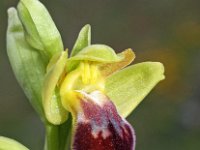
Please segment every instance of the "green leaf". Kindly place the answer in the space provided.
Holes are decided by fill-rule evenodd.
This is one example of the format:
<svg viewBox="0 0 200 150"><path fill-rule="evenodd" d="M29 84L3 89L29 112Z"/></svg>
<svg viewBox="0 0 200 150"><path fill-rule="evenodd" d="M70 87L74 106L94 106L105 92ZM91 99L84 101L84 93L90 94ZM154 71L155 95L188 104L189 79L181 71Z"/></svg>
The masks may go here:
<svg viewBox="0 0 200 150"><path fill-rule="evenodd" d="M0 150L30 150L18 142L12 139L6 137L0 136Z"/></svg>
<svg viewBox="0 0 200 150"><path fill-rule="evenodd" d="M71 56L70 54L71 57L76 55L78 53L84 48L90 45L91 45L91 26L87 24L87 25L84 26L81 30L75 43L73 48L71 52Z"/></svg>
<svg viewBox="0 0 200 150"><path fill-rule="evenodd" d="M59 83L59 79L60 81L65 70L67 55L67 51L63 51L60 55L60 56L54 65L49 68L48 71L45 77L44 82L42 93L43 104L45 113L46 116L48 121L53 124L57 125L61 124L67 120L68 113L67 112L64 108L61 103L58 86L57 86ZM53 59L55 58L51 58ZM52 60L54 61L56 60Z"/></svg>
<svg viewBox="0 0 200 150"><path fill-rule="evenodd" d="M44 5L37 0L20 0L19 4L18 5L18 12L23 25L25 29L26 40L28 41L31 46L37 49L42 51L44 53L50 58L56 53L63 51L63 45L62 40L60 34L55 25L50 15L46 9Z"/></svg>
<svg viewBox="0 0 200 150"><path fill-rule="evenodd" d="M76 60L81 61L79 60L84 61L82 60L91 61L104 63L108 63L117 62L123 59L123 56L119 55L116 54L114 50L110 47L106 45L100 44L94 44L89 46L88 46L83 49L77 54L73 57L69 58L68 61L78 61Z"/></svg>
<svg viewBox="0 0 200 150"><path fill-rule="evenodd" d="M15 8L10 8L8 11L8 19L7 40L7 51L10 62L15 75L20 85L24 91L26 95L35 109L43 118L44 120L44 116L42 104L42 99L41 95L42 85L43 80L47 63L43 57L39 52L39 51L29 46L25 39L24 35L24 31L21 23L18 17L17 12Z"/></svg>
<svg viewBox="0 0 200 150"><path fill-rule="evenodd" d="M113 74L106 79L106 91L108 95L113 101L116 106L119 113L121 115L126 118L136 107L153 88L158 82L164 79L164 67L161 63L157 62L143 62L145 63L140 63L129 67Z"/></svg>

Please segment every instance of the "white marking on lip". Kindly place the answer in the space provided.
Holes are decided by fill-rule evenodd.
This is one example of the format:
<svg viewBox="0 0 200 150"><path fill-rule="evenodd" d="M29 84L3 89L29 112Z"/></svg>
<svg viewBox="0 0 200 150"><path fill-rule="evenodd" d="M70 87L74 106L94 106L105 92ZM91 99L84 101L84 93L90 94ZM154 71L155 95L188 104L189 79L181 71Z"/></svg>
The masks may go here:
<svg viewBox="0 0 200 150"><path fill-rule="evenodd" d="M90 122L88 118L87 120L85 116L83 113L79 113L77 117L77 122L80 123L89 123Z"/></svg>
<svg viewBox="0 0 200 150"><path fill-rule="evenodd" d="M89 100L93 102L98 105L98 106L103 107L104 105L108 100L108 98L103 94L99 91L94 91L89 94L85 92L80 90L75 90L78 92L82 94L82 95L86 98L82 100Z"/></svg>
<svg viewBox="0 0 200 150"><path fill-rule="evenodd" d="M94 138L99 138L97 137L102 136L103 140L104 139L108 138L111 134L109 130L107 128L99 127L99 126L93 129L92 130L92 134ZM98 134L101 132L101 135Z"/></svg>
<svg viewBox="0 0 200 150"><path fill-rule="evenodd" d="M100 106L103 107L103 106L107 101L107 97L104 95L99 91L96 91L92 92L89 96L91 99L92 100Z"/></svg>

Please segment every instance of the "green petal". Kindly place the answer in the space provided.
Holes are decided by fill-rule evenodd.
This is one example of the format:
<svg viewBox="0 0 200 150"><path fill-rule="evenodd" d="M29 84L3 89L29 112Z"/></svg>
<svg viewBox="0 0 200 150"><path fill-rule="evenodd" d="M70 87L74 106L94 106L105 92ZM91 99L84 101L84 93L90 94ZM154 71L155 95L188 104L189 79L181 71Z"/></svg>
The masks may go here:
<svg viewBox="0 0 200 150"><path fill-rule="evenodd" d="M21 0L18 5L18 12L23 25L26 30L25 35L26 33L26 39L32 47L41 50L50 58L56 53L62 51L63 51L63 45L60 34L55 25L50 15L46 9L44 5L37 0Z"/></svg>
<svg viewBox="0 0 200 150"><path fill-rule="evenodd" d="M67 120L68 113L67 112L64 108L61 103L58 86L59 80L61 79L65 69L67 56L67 51L63 51L57 61L53 66L49 68L44 80L44 82L42 94L44 108L46 117L49 122L56 125L61 124ZM52 59L54 59L53 57Z"/></svg>
<svg viewBox="0 0 200 150"><path fill-rule="evenodd" d="M84 48L90 45L91 45L91 26L89 25L85 25L81 30L75 43L70 56L72 56L70 57L74 56L78 53Z"/></svg>
<svg viewBox="0 0 200 150"><path fill-rule="evenodd" d="M85 60L104 63L108 63L117 62L123 59L123 56L119 55L119 57L112 48L106 45L100 44L96 44L88 46L83 49L77 54L76 55L76 56L70 58L69 61L80 60L82 61Z"/></svg>
<svg viewBox="0 0 200 150"><path fill-rule="evenodd" d="M12 139L6 137L0 136L0 150L30 150L18 142Z"/></svg>
<svg viewBox="0 0 200 150"><path fill-rule="evenodd" d="M106 77L121 69L122 69L127 66L135 59L135 55L133 51L131 50L133 49L127 49L122 52L117 55L120 55L124 57L124 59L123 59L119 62L104 64L100 65L100 70L103 76Z"/></svg>
<svg viewBox="0 0 200 150"><path fill-rule="evenodd" d="M116 106L119 112L123 117L127 117L136 107L152 89L157 83L165 78L163 72L164 74L164 67L161 63L157 62L143 62L145 63L140 63L129 67L113 74L106 79L106 89L108 96L112 99Z"/></svg>
<svg viewBox="0 0 200 150"><path fill-rule="evenodd" d="M85 25L81 30L75 43L70 56L71 56L71 57L76 55L78 53L83 49L88 46L91 45L91 26L89 25ZM79 62L80 61L71 61L67 63L66 71L67 70L69 72L76 68L78 66Z"/></svg>
<svg viewBox="0 0 200 150"><path fill-rule="evenodd" d="M38 113L43 116L43 111L41 93L43 78L44 78L47 62L45 62L42 55L35 49L29 46L25 40L23 27L17 15L17 11L13 8L8 9L8 19L7 40L7 51L10 62L15 75L20 85L23 89L26 95Z"/></svg>

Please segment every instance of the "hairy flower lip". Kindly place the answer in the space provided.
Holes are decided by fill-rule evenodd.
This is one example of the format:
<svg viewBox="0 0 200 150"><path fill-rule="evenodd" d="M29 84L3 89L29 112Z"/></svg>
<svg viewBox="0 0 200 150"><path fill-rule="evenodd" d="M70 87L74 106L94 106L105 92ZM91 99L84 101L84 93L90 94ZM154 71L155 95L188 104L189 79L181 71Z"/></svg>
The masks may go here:
<svg viewBox="0 0 200 150"><path fill-rule="evenodd" d="M121 118L117 112L116 108L110 99L100 91L94 91L88 94L83 91L77 91L83 96L78 96L79 103L80 109L75 112L71 112L74 114L74 120L73 139L72 148L75 150L126 150L135 150L135 133L133 129L129 123L125 119Z"/></svg>

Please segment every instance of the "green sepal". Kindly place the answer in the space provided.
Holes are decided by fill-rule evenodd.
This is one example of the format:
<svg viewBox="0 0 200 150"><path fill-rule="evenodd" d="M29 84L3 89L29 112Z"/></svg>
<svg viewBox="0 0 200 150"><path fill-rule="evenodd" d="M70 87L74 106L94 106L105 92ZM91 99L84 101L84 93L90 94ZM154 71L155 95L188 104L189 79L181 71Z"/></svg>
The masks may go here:
<svg viewBox="0 0 200 150"><path fill-rule="evenodd" d="M157 83L165 78L164 75L164 67L161 63L157 62L145 62L143 63L135 64L113 74L106 79L106 92L116 106L118 111L121 116L126 117L133 111L136 107L153 88Z"/></svg>
<svg viewBox="0 0 200 150"><path fill-rule="evenodd" d="M104 63L108 63L117 62L123 59L123 56L121 55L117 55L114 50L110 47L106 45L100 44L95 44L88 46L83 49L77 54L75 56L68 59L69 63L71 61L90 61Z"/></svg>
<svg viewBox="0 0 200 150"><path fill-rule="evenodd" d="M44 114L42 104L42 99L41 95L42 85L43 80L47 63L43 57L39 52L39 51L31 47L26 41L24 35L24 31L21 23L18 17L17 12L15 8L10 8L8 11L8 19L7 40L7 51L10 62L15 75L20 85L33 106L43 119L44 119Z"/></svg>
<svg viewBox="0 0 200 150"><path fill-rule="evenodd" d="M30 150L18 142L12 139L6 137L0 136L0 150Z"/></svg>
<svg viewBox="0 0 200 150"><path fill-rule="evenodd" d="M71 57L72 57L76 55L78 53L84 48L90 45L91 45L91 26L88 24L84 26L81 30L75 43L71 52L70 58Z"/></svg>
<svg viewBox="0 0 200 150"><path fill-rule="evenodd" d="M51 58L54 60L50 61L51 66L49 66L49 68L45 77L43 87L42 93L43 105L46 117L49 122L55 125L57 125L61 124L67 120L68 114L68 113L64 108L61 103L61 101L59 93L59 86L58 88L59 80L63 79L62 78L62 75L65 74L65 69L67 57L67 51L63 51L60 55L55 64L53 66L52 62L55 61L55 58Z"/></svg>
<svg viewBox="0 0 200 150"><path fill-rule="evenodd" d="M56 53L63 51L63 45L62 40L60 34L55 25L50 15L43 4L37 0L20 0L20 1L17 8L18 10L19 16L25 29L25 31L26 39L31 46L41 51L46 54L47 57L50 58Z"/></svg>

